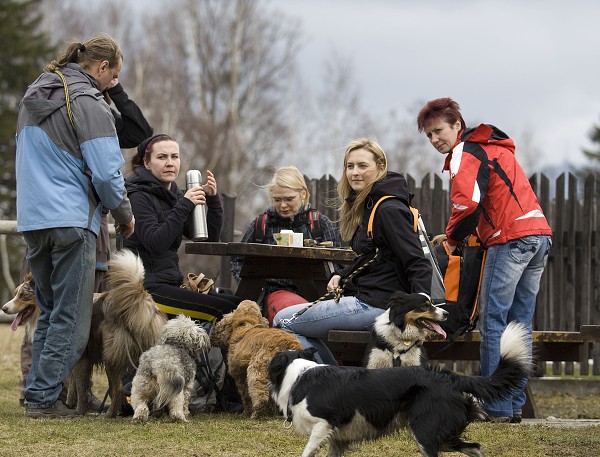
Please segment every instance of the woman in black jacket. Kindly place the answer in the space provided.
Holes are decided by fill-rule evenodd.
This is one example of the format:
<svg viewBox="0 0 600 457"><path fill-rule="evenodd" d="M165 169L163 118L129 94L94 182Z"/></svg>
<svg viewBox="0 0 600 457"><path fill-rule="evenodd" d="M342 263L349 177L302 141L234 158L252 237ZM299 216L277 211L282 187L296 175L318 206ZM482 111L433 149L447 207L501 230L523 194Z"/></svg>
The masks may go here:
<svg viewBox="0 0 600 457"><path fill-rule="evenodd" d="M410 293L423 293L430 296L432 273L431 265L424 255L418 235L414 230L413 217L409 207L410 195L406 180L401 174L387 171L387 161L384 151L375 141L368 139L357 139L350 143L345 152L343 173L338 185L338 202L340 213L340 231L342 240L349 240L352 248L359 256L355 264L334 274L327 285L328 291L342 290L340 301L324 300L307 308L307 304L294 305L281 311L275 316L274 325L296 334L304 347L316 347L323 363L336 364L335 360L321 339L326 337L330 329L353 330L366 330L387 307L388 298L398 289ZM367 224L375 203L382 197L393 195L380 204L374 217L373 240L367 236ZM297 317L292 316L303 309L307 310Z"/></svg>
<svg viewBox="0 0 600 457"><path fill-rule="evenodd" d="M138 147L138 153L131 159L132 173L126 180L126 186L136 222L134 235L124 241L124 247L136 252L142 259L145 269L145 287L152 295L158 307L171 317L182 313L196 320L214 323L225 314L234 310L242 299L234 296L214 293L203 294L182 288L184 276L179 267L178 251L183 236L190 237L192 214L197 204L207 205L208 241L218 241L222 223L223 212L214 175L208 170L206 184L189 189L185 193L174 183L180 172L179 146L176 141L166 134L159 134L144 140Z"/></svg>

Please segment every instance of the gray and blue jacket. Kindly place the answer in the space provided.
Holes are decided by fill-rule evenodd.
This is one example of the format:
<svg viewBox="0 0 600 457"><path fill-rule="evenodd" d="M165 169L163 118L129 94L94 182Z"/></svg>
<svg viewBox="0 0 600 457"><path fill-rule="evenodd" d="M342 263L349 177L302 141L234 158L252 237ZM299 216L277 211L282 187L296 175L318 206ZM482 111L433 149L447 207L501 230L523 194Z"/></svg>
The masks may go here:
<svg viewBox="0 0 600 457"><path fill-rule="evenodd" d="M17 222L19 232L64 227L80 227L99 233L102 205L109 210L118 224L128 224L132 217L131 206L125 191L123 175L120 170L124 163L115 128L115 120L95 80L78 65L70 63L61 70L67 81L74 120L74 127L70 122L65 101L65 90L61 79L56 73L44 72L29 87L20 103L16 139Z"/></svg>

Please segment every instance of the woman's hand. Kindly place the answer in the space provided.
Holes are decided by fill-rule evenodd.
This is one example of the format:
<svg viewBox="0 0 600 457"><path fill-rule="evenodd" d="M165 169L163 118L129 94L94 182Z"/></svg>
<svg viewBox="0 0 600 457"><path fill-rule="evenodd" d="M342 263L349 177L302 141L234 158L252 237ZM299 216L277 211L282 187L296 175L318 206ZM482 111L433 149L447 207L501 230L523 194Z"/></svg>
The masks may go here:
<svg viewBox="0 0 600 457"><path fill-rule="evenodd" d="M433 246L441 245L447 238L446 234L438 234L433 237L431 241Z"/></svg>
<svg viewBox="0 0 600 457"><path fill-rule="evenodd" d="M334 291L339 288L341 277L340 275L333 275L327 285L327 291L330 292Z"/></svg>
<svg viewBox="0 0 600 457"><path fill-rule="evenodd" d="M207 170L207 183L202 186L204 190L206 195L210 196L214 196L217 195L217 183L215 178L213 174L210 170Z"/></svg>
<svg viewBox="0 0 600 457"><path fill-rule="evenodd" d="M195 205L206 204L206 194L204 189L202 185L201 185L190 188L184 195L184 197L190 200Z"/></svg>

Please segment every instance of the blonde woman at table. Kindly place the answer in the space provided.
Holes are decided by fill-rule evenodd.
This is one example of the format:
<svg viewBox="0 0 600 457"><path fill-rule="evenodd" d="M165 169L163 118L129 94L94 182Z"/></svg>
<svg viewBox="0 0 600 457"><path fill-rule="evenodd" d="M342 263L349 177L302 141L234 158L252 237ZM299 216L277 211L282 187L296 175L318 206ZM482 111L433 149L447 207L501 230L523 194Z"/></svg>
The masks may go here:
<svg viewBox="0 0 600 457"><path fill-rule="evenodd" d="M312 207L309 202L310 194L303 175L298 168L290 166L277 169L268 185L270 196L273 204L269 207L250 224L241 241L247 243L277 244L274 235L284 230L290 230L303 233L304 239L311 239L318 243L326 241L330 241L334 247L341 247L339 234L330 219ZM268 279L265 283L260 301L266 310L265 314L271 325L274 316L280 310L299 303L304 303L308 301L298 294L298 290L293 281L284 279ZM243 258L231 258L231 271L239 282L239 275L243 265Z"/></svg>
<svg viewBox="0 0 600 457"><path fill-rule="evenodd" d="M126 187L136 221L136 229L134 235L124 241L124 247L133 251L141 257L145 270L145 288L150 292L158 307L170 317L182 313L198 321L214 323L236 308L241 299L235 296L212 292L204 294L182 288L184 276L179 267L178 250L184 237L190 235L193 209L200 204L207 206L208 241L218 241L221 229L223 212L214 175L207 170L207 183L190 189L184 193L175 182L180 172L180 155L178 143L167 134L158 134L146 139L138 146L136 155L131 160L132 173L126 180Z"/></svg>
<svg viewBox="0 0 600 457"><path fill-rule="evenodd" d="M333 299L321 301L314 304L305 303L289 307L276 314L273 324L297 335L304 347L316 347L321 363L336 364L336 360L322 340L331 329L350 330L366 330L387 307L388 300L392 293L399 290L430 295L432 275L431 265L425 257L417 234L413 228L413 217L409 207L410 195L406 179L402 175L387 170L387 158L379 144L370 139L361 138L353 141L346 148L343 164L343 171L338 186L338 204L340 213L340 229L342 240L350 241L351 249L360 256L354 265L336 272L331 278L327 287L329 291L334 291L344 284L343 293L338 303ZM384 195L395 195L380 204L374 220L372 241L367 235L367 224L375 203ZM353 275L360 267L367 265L360 273ZM351 277L347 284L343 280L347 277ZM303 310L302 314L293 316Z"/></svg>

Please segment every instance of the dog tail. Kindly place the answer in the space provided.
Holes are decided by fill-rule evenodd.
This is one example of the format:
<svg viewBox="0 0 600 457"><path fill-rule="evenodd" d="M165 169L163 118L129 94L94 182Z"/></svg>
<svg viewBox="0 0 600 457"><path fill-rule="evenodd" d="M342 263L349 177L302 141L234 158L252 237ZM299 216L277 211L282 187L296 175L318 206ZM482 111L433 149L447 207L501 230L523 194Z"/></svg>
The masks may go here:
<svg viewBox="0 0 600 457"><path fill-rule="evenodd" d="M140 258L130 250L124 249L113 254L109 264L109 270L106 277L107 288L112 290L122 288L126 288L133 293L134 289L138 292L143 289L143 284L145 272L143 264Z"/></svg>
<svg viewBox="0 0 600 457"><path fill-rule="evenodd" d="M145 271L141 259L133 252L125 249L114 253L109 263L109 270L106 277L108 298L105 302L105 315L109 315L121 323L135 335L158 335L166 320L166 316L162 319L156 319L156 314L161 312L156 306L151 295L144 289L144 281ZM151 347L157 341L138 341L145 348ZM152 327L156 327L152 332L148 331Z"/></svg>
<svg viewBox="0 0 600 457"><path fill-rule="evenodd" d="M514 389L523 387L531 371L532 359L530 348L530 335L528 329L522 324L515 322L511 322L502 334L500 342L500 359L498 367L490 377L472 377L456 375L452 375L454 384L463 392L468 393L483 401L491 401L496 399L505 398L511 394Z"/></svg>
<svg viewBox="0 0 600 457"><path fill-rule="evenodd" d="M164 369L159 371L157 375L158 392L154 401L154 405L155 409L159 409L169 404L175 397L181 393L185 386L185 380L183 376L175 371L175 370Z"/></svg>

